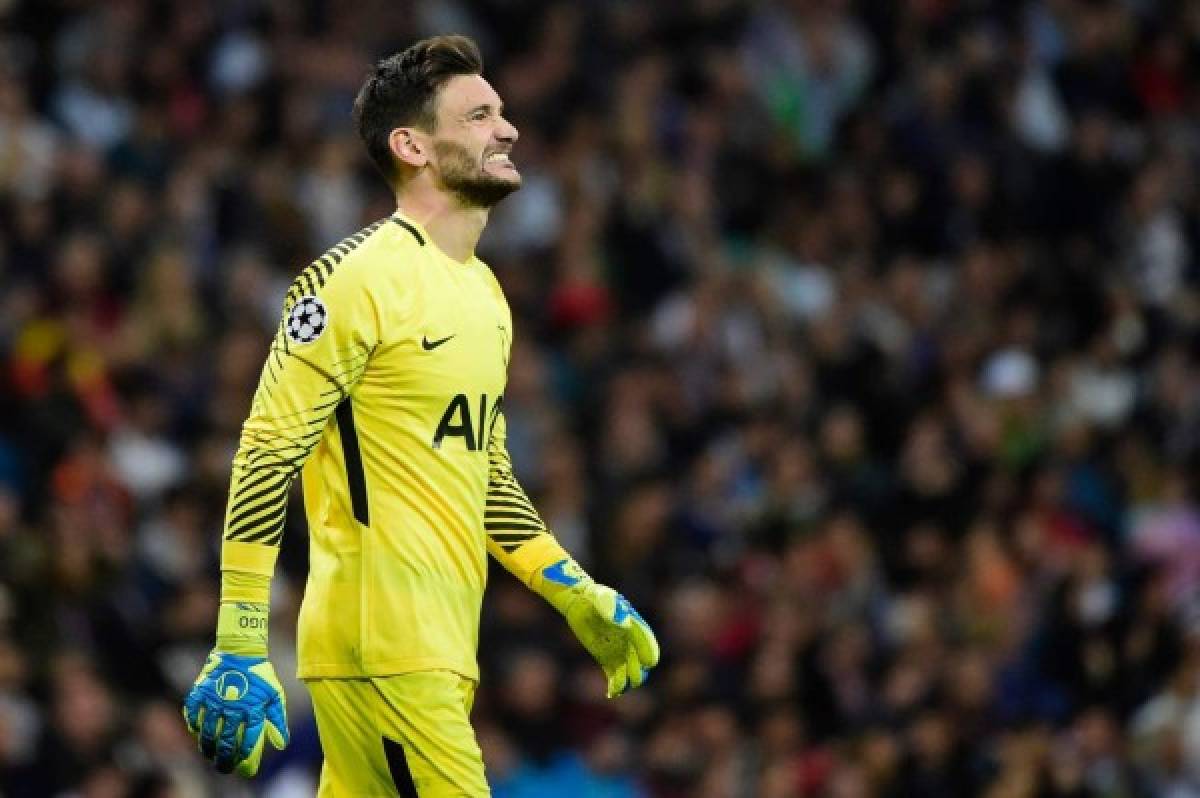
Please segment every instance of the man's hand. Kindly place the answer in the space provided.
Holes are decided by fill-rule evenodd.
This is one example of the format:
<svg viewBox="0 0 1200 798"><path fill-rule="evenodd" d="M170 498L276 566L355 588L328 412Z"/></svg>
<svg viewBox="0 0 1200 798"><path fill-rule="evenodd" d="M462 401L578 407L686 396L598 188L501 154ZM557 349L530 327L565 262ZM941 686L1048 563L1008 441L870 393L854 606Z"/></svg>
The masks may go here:
<svg viewBox="0 0 1200 798"><path fill-rule="evenodd" d="M286 718L286 698L270 662L263 656L241 656L213 650L184 702L183 713L189 730L198 737L200 750L205 758L213 761L218 771L250 777L257 774L266 738L278 749L285 748L289 740Z"/></svg>
<svg viewBox="0 0 1200 798"><path fill-rule="evenodd" d="M560 587L548 594L548 600L563 614L572 630L585 648L600 664L607 679L607 694L609 698L616 697L629 688L641 686L647 678L649 670L659 662L660 650L655 635L646 622L625 598L610 588L596 583L571 561L562 560L542 570L543 584Z"/></svg>

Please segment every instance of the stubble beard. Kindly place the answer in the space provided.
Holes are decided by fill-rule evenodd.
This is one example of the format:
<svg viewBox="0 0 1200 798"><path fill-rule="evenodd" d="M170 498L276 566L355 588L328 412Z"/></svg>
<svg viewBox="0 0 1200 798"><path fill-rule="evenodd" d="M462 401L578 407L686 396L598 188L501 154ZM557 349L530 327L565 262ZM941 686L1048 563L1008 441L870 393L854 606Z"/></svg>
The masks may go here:
<svg viewBox="0 0 1200 798"><path fill-rule="evenodd" d="M455 142L440 140L434 142L434 151L438 159L441 182L444 188L455 196L464 207L489 209L510 194L520 188L520 178L511 180L487 174L477 159L464 147Z"/></svg>

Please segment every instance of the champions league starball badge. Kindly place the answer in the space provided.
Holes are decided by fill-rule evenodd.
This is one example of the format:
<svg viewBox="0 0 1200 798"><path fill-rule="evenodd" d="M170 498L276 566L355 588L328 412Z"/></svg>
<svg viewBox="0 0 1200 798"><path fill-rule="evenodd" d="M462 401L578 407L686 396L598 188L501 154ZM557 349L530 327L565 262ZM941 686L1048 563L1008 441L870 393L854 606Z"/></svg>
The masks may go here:
<svg viewBox="0 0 1200 798"><path fill-rule="evenodd" d="M286 328L288 339L297 344L308 344L318 339L327 327L328 313L321 300L314 296L303 296L295 303L290 312Z"/></svg>

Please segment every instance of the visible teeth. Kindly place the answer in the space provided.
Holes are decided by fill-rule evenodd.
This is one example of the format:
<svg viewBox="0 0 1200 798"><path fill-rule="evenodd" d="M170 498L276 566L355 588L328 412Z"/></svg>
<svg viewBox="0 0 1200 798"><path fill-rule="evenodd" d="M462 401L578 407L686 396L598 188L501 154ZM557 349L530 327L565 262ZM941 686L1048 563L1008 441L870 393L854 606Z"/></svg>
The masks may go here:
<svg viewBox="0 0 1200 798"><path fill-rule="evenodd" d="M500 162L508 162L510 157L505 153L494 153L490 155L485 159L489 162L495 161Z"/></svg>

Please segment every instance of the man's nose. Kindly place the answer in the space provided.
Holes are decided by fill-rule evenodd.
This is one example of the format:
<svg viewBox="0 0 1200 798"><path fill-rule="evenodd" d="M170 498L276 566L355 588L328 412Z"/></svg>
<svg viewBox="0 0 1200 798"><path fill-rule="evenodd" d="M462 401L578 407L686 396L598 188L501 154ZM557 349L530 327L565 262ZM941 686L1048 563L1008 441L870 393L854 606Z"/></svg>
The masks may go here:
<svg viewBox="0 0 1200 798"><path fill-rule="evenodd" d="M499 126L496 133L497 138L501 141L508 143L515 143L519 137L519 132L515 126L505 118L501 117Z"/></svg>

